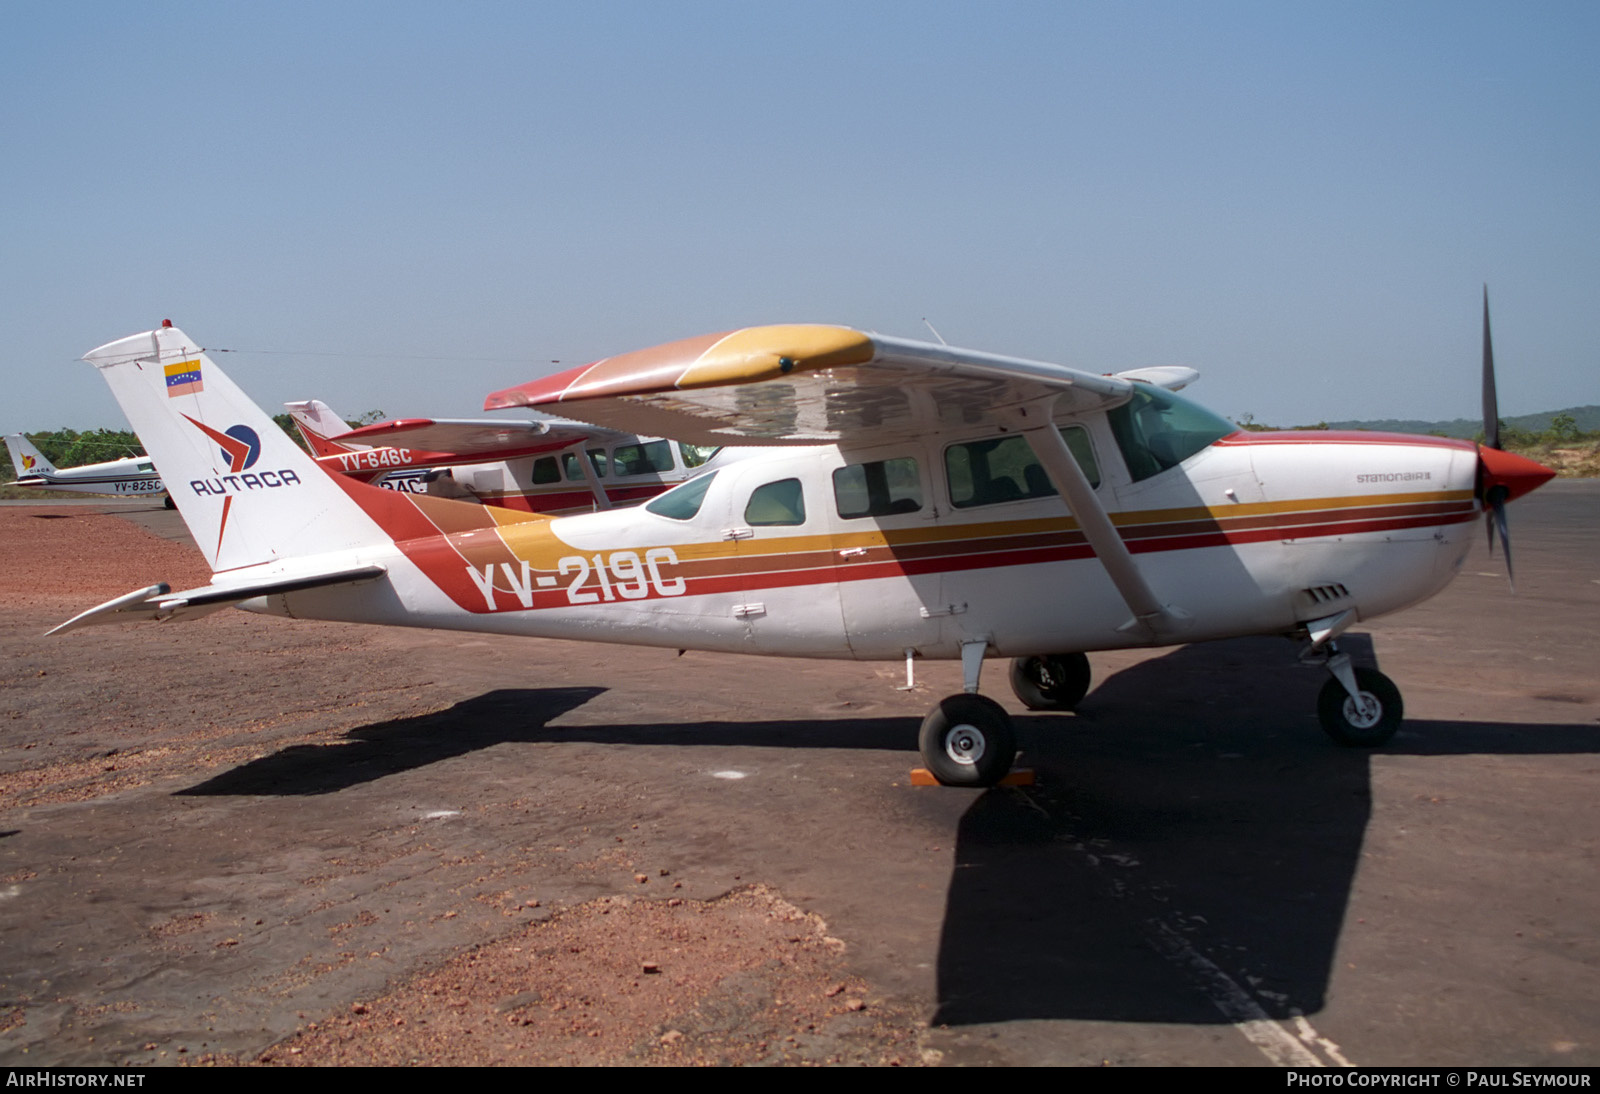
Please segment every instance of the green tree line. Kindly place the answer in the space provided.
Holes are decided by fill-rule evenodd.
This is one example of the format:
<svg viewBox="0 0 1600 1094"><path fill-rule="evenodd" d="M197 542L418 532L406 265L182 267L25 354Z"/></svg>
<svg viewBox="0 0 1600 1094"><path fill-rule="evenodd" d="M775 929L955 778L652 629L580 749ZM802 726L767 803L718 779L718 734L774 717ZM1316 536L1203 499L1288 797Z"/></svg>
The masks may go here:
<svg viewBox="0 0 1600 1094"><path fill-rule="evenodd" d="M84 431L63 428L58 430L24 434L57 469L146 455L145 450L135 433L130 430L97 429ZM273 415L273 421L303 448L304 444L288 413ZM13 461L8 458L0 462L0 483L11 483L16 477ZM371 410L357 417L352 424L363 425L383 420L383 411Z"/></svg>
<svg viewBox="0 0 1600 1094"><path fill-rule="evenodd" d="M82 432L64 428L55 431L27 434L27 438L53 464L59 468L109 461L146 454L134 432L127 430L98 429ZM7 480L15 478L11 460L6 460Z"/></svg>

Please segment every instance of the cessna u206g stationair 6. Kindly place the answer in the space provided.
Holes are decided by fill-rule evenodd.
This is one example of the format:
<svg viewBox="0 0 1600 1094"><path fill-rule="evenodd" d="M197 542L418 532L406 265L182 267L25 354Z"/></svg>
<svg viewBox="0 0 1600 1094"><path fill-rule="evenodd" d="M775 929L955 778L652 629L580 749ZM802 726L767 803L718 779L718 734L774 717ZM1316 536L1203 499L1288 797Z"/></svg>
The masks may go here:
<svg viewBox="0 0 1600 1094"><path fill-rule="evenodd" d="M714 457L714 449L659 438L641 437L569 422L441 419L399 419L352 428L320 400L285 403L302 438L323 465L382 487L554 515L589 512L642 502L691 476Z"/></svg>
<svg viewBox="0 0 1600 1094"><path fill-rule="evenodd" d="M1318 706L1326 730L1343 744L1380 745L1400 724L1401 697L1385 676L1353 665L1334 642L1350 624L1411 605L1440 591L1463 563L1474 518L1550 477L1539 464L1467 442L1406 435L1244 432L1173 393L1197 374L1178 367L1109 375L823 326L767 326L696 338L616 357L489 396L485 409L533 406L619 430L708 444L780 446L691 479L638 508L556 518L377 489L323 469L270 422L184 333L167 325L88 353L175 489L180 510L215 573L210 586L176 593L163 585L138 590L79 615L56 630L125 619L194 617L224 606L301 617L774 655L867 659L960 659L966 691L941 701L921 727L921 755L942 783L991 786L1008 772L1016 752L1010 716L977 690L985 656L1012 657L1012 687L1029 708L1068 709L1088 690L1087 651L1265 634L1294 636L1332 671ZM199 381L175 395L170 377L192 375Z"/></svg>

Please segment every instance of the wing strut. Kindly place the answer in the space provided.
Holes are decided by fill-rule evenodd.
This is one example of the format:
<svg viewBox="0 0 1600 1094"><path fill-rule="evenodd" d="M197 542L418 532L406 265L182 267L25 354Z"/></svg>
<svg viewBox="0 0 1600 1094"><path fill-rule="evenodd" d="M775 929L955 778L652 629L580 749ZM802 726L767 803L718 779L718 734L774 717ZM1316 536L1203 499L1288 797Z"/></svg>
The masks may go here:
<svg viewBox="0 0 1600 1094"><path fill-rule="evenodd" d="M1060 496L1065 499L1079 528L1134 616L1120 630L1144 629L1153 635L1163 635L1181 629L1188 615L1161 603L1134 562L1132 556L1053 421L1053 398L1019 410L1019 415L1026 423L1021 431Z"/></svg>
<svg viewBox="0 0 1600 1094"><path fill-rule="evenodd" d="M565 448L564 452L573 454L593 497L596 511L605 511L612 508L609 498L602 483L599 481L597 472L585 448L586 440L580 440Z"/></svg>

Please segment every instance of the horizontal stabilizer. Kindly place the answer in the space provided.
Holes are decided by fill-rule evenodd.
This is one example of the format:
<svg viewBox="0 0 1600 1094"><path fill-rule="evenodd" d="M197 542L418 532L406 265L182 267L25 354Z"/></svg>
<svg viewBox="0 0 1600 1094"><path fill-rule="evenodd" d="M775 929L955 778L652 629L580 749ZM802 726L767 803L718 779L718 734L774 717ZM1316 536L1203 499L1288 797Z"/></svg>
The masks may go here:
<svg viewBox="0 0 1600 1094"><path fill-rule="evenodd" d="M158 584L123 595L82 613L46 633L52 635L92 625L181 617L197 618L221 608L259 597L371 580L387 572L381 565L366 565L345 570L313 575L279 577L240 585L213 586L173 593L167 584Z"/></svg>

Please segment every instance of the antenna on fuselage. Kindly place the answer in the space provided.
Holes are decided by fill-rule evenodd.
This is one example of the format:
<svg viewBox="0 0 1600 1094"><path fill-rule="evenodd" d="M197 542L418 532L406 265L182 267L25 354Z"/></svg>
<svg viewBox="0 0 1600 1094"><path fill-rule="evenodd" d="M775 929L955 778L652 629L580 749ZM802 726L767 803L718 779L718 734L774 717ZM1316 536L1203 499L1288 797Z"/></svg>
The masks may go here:
<svg viewBox="0 0 1600 1094"><path fill-rule="evenodd" d="M926 317L922 317L923 322L934 335L941 345L948 346L947 342L933 326Z"/></svg>

